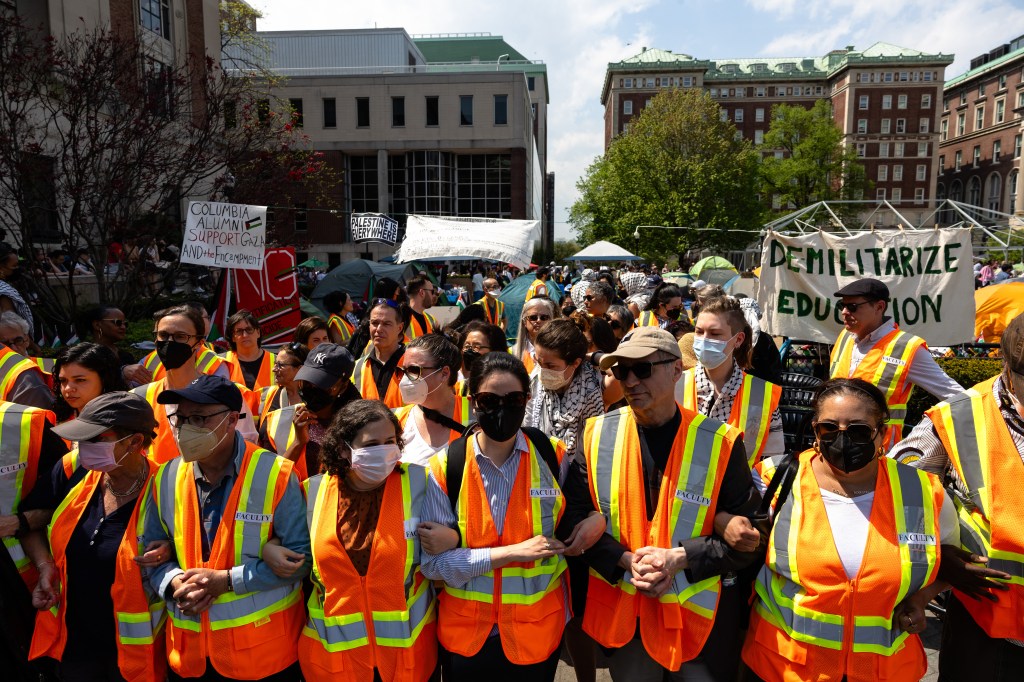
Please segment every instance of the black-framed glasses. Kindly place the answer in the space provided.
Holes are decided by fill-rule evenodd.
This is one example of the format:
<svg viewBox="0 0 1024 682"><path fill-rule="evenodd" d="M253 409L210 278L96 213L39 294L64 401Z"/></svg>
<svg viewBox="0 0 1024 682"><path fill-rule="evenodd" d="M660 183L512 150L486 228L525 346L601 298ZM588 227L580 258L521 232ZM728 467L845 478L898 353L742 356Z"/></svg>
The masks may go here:
<svg viewBox="0 0 1024 682"><path fill-rule="evenodd" d="M121 319L103 318L102 321L110 323L118 327L124 328L128 325L125 319Z"/></svg>
<svg viewBox="0 0 1024 682"><path fill-rule="evenodd" d="M491 349L489 346L476 344L467 344L463 346L463 352L469 351L473 351L482 354L490 351Z"/></svg>
<svg viewBox="0 0 1024 682"><path fill-rule="evenodd" d="M551 320L551 315L545 314L533 314L525 317L525 319L531 322L543 321L547 321Z"/></svg>
<svg viewBox="0 0 1024 682"><path fill-rule="evenodd" d="M521 408L526 406L528 399L528 394L524 391L516 391L501 395L489 392L478 393L472 396L477 412L492 412L500 409L504 407Z"/></svg>
<svg viewBox="0 0 1024 682"><path fill-rule="evenodd" d="M841 432L845 432L850 441L856 444L864 444L871 443L880 428L862 423L851 423L842 429L838 423L830 421L820 421L812 424L813 431L818 441L824 443L828 443L836 440Z"/></svg>
<svg viewBox="0 0 1024 682"><path fill-rule="evenodd" d="M168 421L172 427L179 428L185 424L198 428L203 428L208 422L212 418L231 411L230 409L225 409L208 415L194 415L182 416L176 413L168 417Z"/></svg>
<svg viewBox="0 0 1024 682"><path fill-rule="evenodd" d="M168 341L172 340L176 342L188 344L191 339L196 339L201 338L195 334L189 334L182 332L177 332L171 333L169 332L159 331L155 333L156 341Z"/></svg>
<svg viewBox="0 0 1024 682"><path fill-rule="evenodd" d="M631 372L639 380L648 379L652 374L654 366L672 363L678 360L673 358L659 361L652 361L638 362L627 365L618 363L610 368L613 375L616 379L622 381L626 379Z"/></svg>
<svg viewBox="0 0 1024 682"><path fill-rule="evenodd" d="M257 334L259 330L255 328L251 327L237 327L232 331L232 335L236 337L241 336L246 336L253 335Z"/></svg>
<svg viewBox="0 0 1024 682"><path fill-rule="evenodd" d="M836 308L840 311L847 311L855 314L859 307L872 303L872 301L865 301L848 303L840 301L836 304Z"/></svg>
<svg viewBox="0 0 1024 682"><path fill-rule="evenodd" d="M418 381L424 374L424 370L438 370L438 367L430 366L406 365L404 369L405 374L413 381Z"/></svg>

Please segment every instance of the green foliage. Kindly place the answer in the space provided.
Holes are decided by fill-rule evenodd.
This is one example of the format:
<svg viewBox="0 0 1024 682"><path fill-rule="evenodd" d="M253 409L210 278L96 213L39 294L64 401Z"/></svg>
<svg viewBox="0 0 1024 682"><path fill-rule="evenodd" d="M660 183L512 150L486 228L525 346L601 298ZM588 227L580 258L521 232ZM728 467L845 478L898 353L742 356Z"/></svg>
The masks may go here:
<svg viewBox="0 0 1024 682"><path fill-rule="evenodd" d="M737 139L734 124L721 120L719 106L705 93L692 90L674 90L657 95L632 122L629 129L613 141L606 153L592 164L577 184L581 196L570 210L570 221L583 245L604 239L632 251L637 248L632 234L641 225L681 226L678 230L640 228L639 255L651 260L662 260L693 248L707 247L723 250L743 247L753 241L763 220L763 211L756 197L758 156L748 141Z"/></svg>
<svg viewBox="0 0 1024 682"><path fill-rule="evenodd" d="M778 196L784 206L789 203L801 208L817 201L862 199L869 187L864 168L858 160L855 149L844 144L843 134L834 121L830 102L823 99L817 101L811 109L796 105L781 104L773 107L771 124L759 149L765 154L760 169L764 197ZM776 158L774 154L778 149L785 152L784 158Z"/></svg>
<svg viewBox="0 0 1024 682"><path fill-rule="evenodd" d="M937 360L938 365L955 381L966 389L994 376L1002 370L1002 361L998 359L970 358L942 358ZM935 398L915 385L908 404L907 425L917 424L925 411L940 401ZM905 433L910 432L908 427Z"/></svg>
<svg viewBox="0 0 1024 682"><path fill-rule="evenodd" d="M580 251L583 247L575 240L556 240L553 245L551 261L552 260L557 264L561 264L567 261L571 256Z"/></svg>

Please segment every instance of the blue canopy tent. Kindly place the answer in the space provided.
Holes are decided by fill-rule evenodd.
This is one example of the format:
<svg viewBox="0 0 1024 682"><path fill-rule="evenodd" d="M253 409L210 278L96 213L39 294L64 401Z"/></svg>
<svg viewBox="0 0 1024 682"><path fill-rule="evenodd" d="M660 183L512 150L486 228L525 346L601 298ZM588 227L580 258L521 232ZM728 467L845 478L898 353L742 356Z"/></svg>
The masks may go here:
<svg viewBox="0 0 1024 682"><path fill-rule="evenodd" d="M570 261L640 261L644 259L629 252L623 248L617 245L607 241L599 241L588 246L567 259Z"/></svg>
<svg viewBox="0 0 1024 682"><path fill-rule="evenodd" d="M520 316L525 300L526 294L531 284L536 278L534 274L528 273L519 276L503 289L498 298L505 304L505 314L508 321L506 335L509 339L514 339L518 333ZM563 297L561 289L549 280L547 288L550 298L559 304Z"/></svg>

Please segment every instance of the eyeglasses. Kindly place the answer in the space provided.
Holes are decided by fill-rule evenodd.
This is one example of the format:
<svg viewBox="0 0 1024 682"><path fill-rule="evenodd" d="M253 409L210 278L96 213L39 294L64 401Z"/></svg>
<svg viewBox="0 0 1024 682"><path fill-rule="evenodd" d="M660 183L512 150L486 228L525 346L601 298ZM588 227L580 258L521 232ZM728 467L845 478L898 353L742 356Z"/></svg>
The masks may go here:
<svg viewBox="0 0 1024 682"><path fill-rule="evenodd" d="M652 375L653 367L657 365L662 365L677 362L675 358L665 360L640 362L627 365L619 363L611 367L611 372L616 379L622 381L626 379L631 372L639 380L647 379Z"/></svg>
<svg viewBox="0 0 1024 682"><path fill-rule="evenodd" d="M417 381L422 377L425 370L437 370L440 368L428 366L406 365L404 369L405 374L413 381ZM427 375L431 377L432 373Z"/></svg>
<svg viewBox="0 0 1024 682"><path fill-rule="evenodd" d="M812 424L814 433L819 442L828 443L836 440L840 432L846 432L850 441L856 444L866 444L872 442L879 429L868 424L858 423L851 423L845 428L840 428L839 424L829 421L820 421Z"/></svg>
<svg viewBox="0 0 1024 682"><path fill-rule="evenodd" d="M551 316L547 314L533 314L525 317L525 319L531 322L543 321L547 321L551 320Z"/></svg>
<svg viewBox="0 0 1024 682"><path fill-rule="evenodd" d="M478 393L472 396L478 412L491 412L496 411L504 407L521 408L526 406L528 398L528 394L523 391L516 391L501 395L488 392Z"/></svg>
<svg viewBox="0 0 1024 682"><path fill-rule="evenodd" d="M195 339L200 337L194 334L187 334L183 332L177 332L173 333L167 332L159 331L155 333L157 341L165 341L172 340L179 343L189 343L190 339Z"/></svg>
<svg viewBox="0 0 1024 682"><path fill-rule="evenodd" d="M837 309L841 311L847 311L851 313L856 313L857 309L861 306L870 304L873 301L864 301L852 303L846 303L841 301L836 304Z"/></svg>
<svg viewBox="0 0 1024 682"><path fill-rule="evenodd" d="M489 346L476 344L467 344L463 346L463 352L469 351L473 351L479 353L489 352L491 349Z"/></svg>
<svg viewBox="0 0 1024 682"><path fill-rule="evenodd" d="M276 360L272 368L275 371L280 371L286 368L297 368L302 366L301 364L289 363L282 363Z"/></svg>
<svg viewBox="0 0 1024 682"><path fill-rule="evenodd" d="M583 300L587 302L591 302L602 297L588 294L583 296Z"/></svg>
<svg viewBox="0 0 1024 682"><path fill-rule="evenodd" d="M184 416L177 414L170 415L168 418L170 425L175 428L179 428L185 424L198 428L203 428L208 422L212 418L231 411L230 409L226 409L207 415L192 415Z"/></svg>
<svg viewBox="0 0 1024 682"><path fill-rule="evenodd" d="M115 326L123 328L127 326L127 323L125 319L117 319L103 318L102 321L110 323Z"/></svg>
<svg viewBox="0 0 1024 682"><path fill-rule="evenodd" d="M18 336L11 339L0 339L0 343L10 347L11 346L18 346L27 342L29 340L24 336Z"/></svg>
<svg viewBox="0 0 1024 682"><path fill-rule="evenodd" d="M609 318L609 326L614 330L619 330L623 328L619 321L613 318Z"/></svg>
<svg viewBox="0 0 1024 682"><path fill-rule="evenodd" d="M236 327L232 333L234 337L243 336L255 335L258 331L257 329L250 327Z"/></svg>

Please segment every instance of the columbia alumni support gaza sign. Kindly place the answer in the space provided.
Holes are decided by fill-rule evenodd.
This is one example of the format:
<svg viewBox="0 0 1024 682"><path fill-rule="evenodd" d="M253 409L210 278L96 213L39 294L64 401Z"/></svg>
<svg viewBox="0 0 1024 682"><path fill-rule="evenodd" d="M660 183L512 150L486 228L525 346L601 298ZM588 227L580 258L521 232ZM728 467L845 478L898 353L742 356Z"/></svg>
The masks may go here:
<svg viewBox="0 0 1024 682"><path fill-rule="evenodd" d="M266 225L266 206L260 206L214 202L194 202L189 204L181 253L180 262L214 267L253 270L262 270L264 266Z"/></svg>

